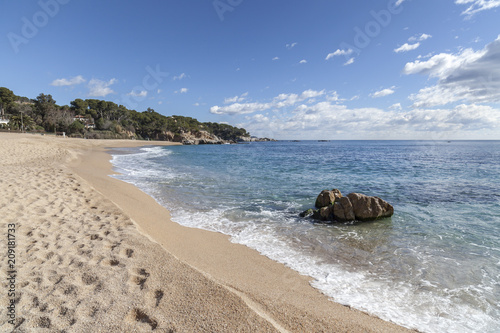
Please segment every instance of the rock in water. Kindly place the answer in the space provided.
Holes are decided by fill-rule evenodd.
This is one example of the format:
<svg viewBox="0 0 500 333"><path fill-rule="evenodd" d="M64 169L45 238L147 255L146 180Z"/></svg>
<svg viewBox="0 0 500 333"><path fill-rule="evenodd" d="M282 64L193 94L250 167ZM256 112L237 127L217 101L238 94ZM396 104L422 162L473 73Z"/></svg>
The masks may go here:
<svg viewBox="0 0 500 333"><path fill-rule="evenodd" d="M319 209L320 208L326 207L333 204L335 200L341 198L342 196L341 192L337 189L334 189L330 191L328 190L323 190L319 195L316 200L315 207Z"/></svg>
<svg viewBox="0 0 500 333"><path fill-rule="evenodd" d="M307 209L307 210L299 214L300 217L308 217L313 215L315 211L312 209Z"/></svg>
<svg viewBox="0 0 500 333"><path fill-rule="evenodd" d="M375 219L392 216L394 212L393 206L381 199L377 197L373 197L358 193L351 193L346 196L350 201L352 205L354 214L356 220L365 221L375 220Z"/></svg>
<svg viewBox="0 0 500 333"><path fill-rule="evenodd" d="M351 221L355 220L355 215L353 209L352 203L348 197L342 197L336 201L335 202L333 206L333 219L340 222L344 222Z"/></svg>
<svg viewBox="0 0 500 333"><path fill-rule="evenodd" d="M311 217L316 220L335 222L351 222L356 220L361 221L369 221L381 218L393 216L394 210L393 206L380 198L357 193L351 193L344 198L341 193L337 188L332 190L325 190L320 193L315 202L316 210L309 209L299 214L302 217Z"/></svg>

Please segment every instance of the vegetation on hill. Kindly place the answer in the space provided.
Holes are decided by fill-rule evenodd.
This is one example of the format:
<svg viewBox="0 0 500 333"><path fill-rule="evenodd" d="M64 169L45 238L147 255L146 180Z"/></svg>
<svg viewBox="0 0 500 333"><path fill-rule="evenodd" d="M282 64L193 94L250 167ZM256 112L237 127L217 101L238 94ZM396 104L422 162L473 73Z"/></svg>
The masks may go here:
<svg viewBox="0 0 500 333"><path fill-rule="evenodd" d="M192 117L176 116L164 116L150 108L142 112L128 109L124 106L108 101L93 99L76 99L70 102L70 105L58 106L51 95L41 94L34 99L15 95L12 91L4 87L0 87L0 118L9 119L9 124L0 124L1 127L19 131L23 125L25 131L56 132L64 132L69 136L93 138L127 138L169 140L182 140L183 136L187 134L196 136L203 132L228 141L237 141L241 137L251 137L245 129L211 122L202 123Z"/></svg>

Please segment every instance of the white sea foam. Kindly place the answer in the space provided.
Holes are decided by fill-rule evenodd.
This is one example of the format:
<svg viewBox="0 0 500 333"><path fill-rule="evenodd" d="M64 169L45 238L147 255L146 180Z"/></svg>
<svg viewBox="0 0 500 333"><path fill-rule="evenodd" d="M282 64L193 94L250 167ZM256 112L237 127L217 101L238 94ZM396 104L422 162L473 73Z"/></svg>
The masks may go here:
<svg viewBox="0 0 500 333"><path fill-rule="evenodd" d="M181 210L173 211L173 220L185 226L219 232L229 235L232 242L245 245L258 251L271 259L284 264L303 275L309 276L314 279L311 284L336 302L353 307L384 319L412 329L417 329L424 332L494 332L499 322L492 321L490 316L479 310L466 305L453 303L450 299L458 290L448 291L448 296L441 296L429 291L421 291L411 284L403 282L396 283L361 272L348 272L339 265L323 264L316 258L296 250L281 236L275 233L273 226L264 226L249 222L243 225L223 218L224 211L216 210L203 213L194 213ZM422 285L431 286L433 282L422 280Z"/></svg>

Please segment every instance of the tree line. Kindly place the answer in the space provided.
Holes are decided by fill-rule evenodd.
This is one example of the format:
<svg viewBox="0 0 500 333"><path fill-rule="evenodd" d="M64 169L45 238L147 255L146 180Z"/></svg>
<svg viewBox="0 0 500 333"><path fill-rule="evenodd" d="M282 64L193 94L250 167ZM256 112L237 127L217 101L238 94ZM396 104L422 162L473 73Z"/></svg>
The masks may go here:
<svg viewBox="0 0 500 333"><path fill-rule="evenodd" d="M215 135L224 140L231 140L235 141L242 136L251 136L245 129L234 127L230 125L208 122L203 123L191 117L177 116L164 116L150 108L142 112L128 109L124 106L113 102L95 99L76 99L70 102L70 105L59 106L50 94L40 94L34 99L15 95L10 89L0 86L0 118L9 119L9 124L0 124L1 127L20 131L22 126L25 131L52 132L65 132L68 136L94 138L129 138L163 140L168 140L175 136L180 136L184 133L195 133L205 131Z"/></svg>

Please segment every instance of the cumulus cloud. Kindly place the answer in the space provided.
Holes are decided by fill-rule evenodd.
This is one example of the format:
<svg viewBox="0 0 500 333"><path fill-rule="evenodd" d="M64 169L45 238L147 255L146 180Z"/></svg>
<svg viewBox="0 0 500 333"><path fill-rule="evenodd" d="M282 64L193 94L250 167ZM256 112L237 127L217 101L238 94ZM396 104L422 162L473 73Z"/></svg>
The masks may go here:
<svg viewBox="0 0 500 333"><path fill-rule="evenodd" d="M277 57L275 57L271 60L275 61L280 59L280 58L276 56Z"/></svg>
<svg viewBox="0 0 500 333"><path fill-rule="evenodd" d="M396 88L394 86L390 88L383 89L372 94L369 95L373 98L378 98L390 95L395 93L396 92L392 89Z"/></svg>
<svg viewBox="0 0 500 333"><path fill-rule="evenodd" d="M345 105L332 104L325 100L309 106L302 104L296 106L293 112L275 114L271 117L258 114L248 118L243 127L258 136L270 136L278 138L286 138L295 137L299 132L304 139L329 138L349 139L398 138L440 139L451 138L461 138L482 135L486 133L494 134L500 127L500 110L488 106L470 105L459 105L450 109L417 109L409 111L402 111L399 103L391 110L384 110L377 108L350 108Z"/></svg>
<svg viewBox="0 0 500 333"><path fill-rule="evenodd" d="M299 44L297 42L293 42L293 43L286 44L286 48L288 49L292 49L293 48L297 45Z"/></svg>
<svg viewBox="0 0 500 333"><path fill-rule="evenodd" d="M347 56L353 53L354 51L351 49L343 50L345 49L337 49L335 52L331 53L330 53L326 56L325 60L328 60L337 56Z"/></svg>
<svg viewBox="0 0 500 333"><path fill-rule="evenodd" d="M456 0L455 3L459 5L470 5L467 9L462 12L462 15L467 15L465 16L470 17L479 12L495 8L500 7L500 0Z"/></svg>
<svg viewBox="0 0 500 333"><path fill-rule="evenodd" d="M129 95L127 96L142 97L146 97L148 93L146 90L145 90L138 92L132 91L126 95Z"/></svg>
<svg viewBox="0 0 500 333"><path fill-rule="evenodd" d="M398 48L394 49L394 52L398 53L405 52L406 52L417 49L420 45L420 43L418 42L414 44L410 44L406 43L401 46Z"/></svg>
<svg viewBox="0 0 500 333"><path fill-rule="evenodd" d="M300 61L299 64L306 64L307 62L308 61L304 59Z"/></svg>
<svg viewBox="0 0 500 333"><path fill-rule="evenodd" d="M53 86L68 86L77 85L86 82L86 80L80 75L75 77L67 79L66 78L58 79L54 80L51 84Z"/></svg>
<svg viewBox="0 0 500 333"><path fill-rule="evenodd" d="M275 109L279 109L292 106L300 102L311 100L317 97L325 95L325 90L317 91L310 89L304 91L300 94L293 94L295 93L288 94L282 93L272 99L272 102L260 103L255 102L253 103L240 103L246 99L247 93L243 94L243 95L225 99L224 104L233 103L225 106L214 106L210 108L210 112L214 114L228 114L232 115L239 114L246 114L264 111L275 108Z"/></svg>
<svg viewBox="0 0 500 333"><path fill-rule="evenodd" d="M389 110L402 110L402 106L401 103L396 103L392 105L389 108Z"/></svg>
<svg viewBox="0 0 500 333"><path fill-rule="evenodd" d="M422 74L439 80L435 86L423 88L417 94L413 94L409 97L414 101L414 107L423 107L443 105L456 102L481 103L500 102L500 35L496 40L489 44L483 50L475 51L467 48L456 54L443 53L436 55L425 61L418 61L407 63L403 70L403 74Z"/></svg>
<svg viewBox="0 0 500 333"><path fill-rule="evenodd" d="M110 94L116 93L109 87L118 81L114 78L108 81L104 81L97 79L93 79L89 81L88 86L89 90L89 94L88 95L92 97L104 97Z"/></svg>

